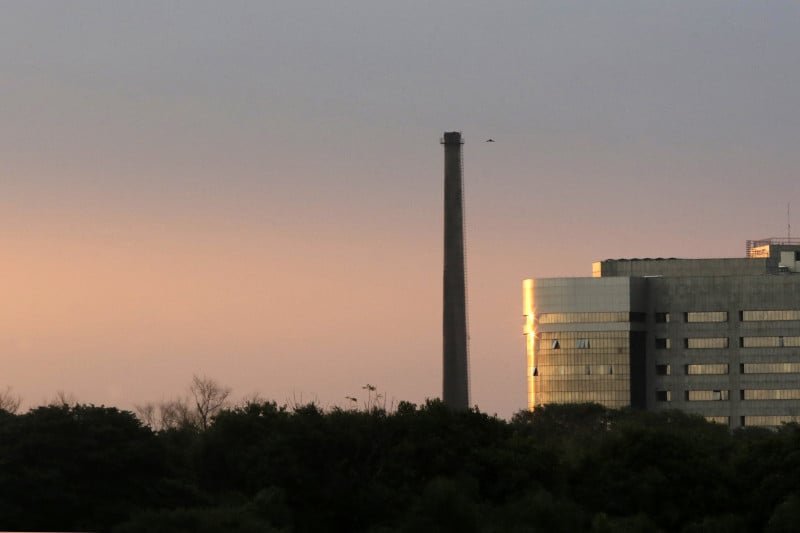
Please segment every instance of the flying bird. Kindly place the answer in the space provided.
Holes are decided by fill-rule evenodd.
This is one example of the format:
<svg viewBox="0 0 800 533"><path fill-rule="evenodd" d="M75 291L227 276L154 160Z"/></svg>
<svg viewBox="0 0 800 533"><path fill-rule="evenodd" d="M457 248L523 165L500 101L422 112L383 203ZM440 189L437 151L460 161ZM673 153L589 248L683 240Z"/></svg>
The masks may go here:
<svg viewBox="0 0 800 533"><path fill-rule="evenodd" d="M489 142L494 143L495 141L494 139L490 138L488 139L484 142Z"/></svg>

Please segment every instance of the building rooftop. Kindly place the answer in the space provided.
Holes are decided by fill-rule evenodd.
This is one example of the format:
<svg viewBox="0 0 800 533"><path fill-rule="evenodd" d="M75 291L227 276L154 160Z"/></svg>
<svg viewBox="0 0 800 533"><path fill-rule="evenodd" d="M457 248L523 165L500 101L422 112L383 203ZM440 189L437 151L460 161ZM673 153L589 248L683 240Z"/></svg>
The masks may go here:
<svg viewBox="0 0 800 533"><path fill-rule="evenodd" d="M746 253L744 258L705 258L697 259L675 258L631 258L609 259L593 263L593 277L634 276L731 276L800 273L800 239L774 238L746 240Z"/></svg>

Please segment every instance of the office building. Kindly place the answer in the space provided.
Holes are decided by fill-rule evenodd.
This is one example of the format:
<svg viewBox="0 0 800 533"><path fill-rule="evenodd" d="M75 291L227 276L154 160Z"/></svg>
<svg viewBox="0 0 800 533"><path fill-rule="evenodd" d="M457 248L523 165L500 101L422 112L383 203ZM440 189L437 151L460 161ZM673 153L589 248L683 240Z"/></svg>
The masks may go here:
<svg viewBox="0 0 800 533"><path fill-rule="evenodd" d="M785 422L800 422L800 239L766 239L746 242L746 257L721 259L615 259L593 263L593 277L533 279L523 281L523 305L527 358L528 408L549 403L596 402L609 407L629 407L656 410L676 408L734 428L744 426L777 426Z"/></svg>

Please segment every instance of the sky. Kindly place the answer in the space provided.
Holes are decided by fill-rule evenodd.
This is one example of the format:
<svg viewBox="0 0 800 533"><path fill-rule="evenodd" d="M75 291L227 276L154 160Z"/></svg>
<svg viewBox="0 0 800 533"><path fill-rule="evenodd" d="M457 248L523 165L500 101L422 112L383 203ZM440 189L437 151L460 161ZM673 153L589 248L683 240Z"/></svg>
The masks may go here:
<svg viewBox="0 0 800 533"><path fill-rule="evenodd" d="M182 395L193 375L208 376L233 389L235 398L256 393L280 403L315 401L326 407L347 405L346 395L367 399L363 386L372 383L391 406L402 400L418 403L441 394L442 131L463 131L472 405L506 418L525 406L525 359L521 323L521 281L528 277L590 276L592 260L626 257L739 257L747 239L787 235L787 202L792 204L800 237L800 31L800 4L793 1L468 1L209 2L199 1L73 2L11 1L0 4L0 389L10 385L27 406L40 405L62 390L82 402L127 407Z"/></svg>

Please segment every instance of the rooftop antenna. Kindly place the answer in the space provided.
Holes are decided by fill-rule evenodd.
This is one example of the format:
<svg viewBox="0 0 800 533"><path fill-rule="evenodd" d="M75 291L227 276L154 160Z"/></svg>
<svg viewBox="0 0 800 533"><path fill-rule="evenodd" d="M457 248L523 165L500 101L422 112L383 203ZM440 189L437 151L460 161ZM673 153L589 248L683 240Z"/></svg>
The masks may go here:
<svg viewBox="0 0 800 533"><path fill-rule="evenodd" d="M791 202L787 203L787 244L791 239L791 233L790 212L790 203Z"/></svg>

